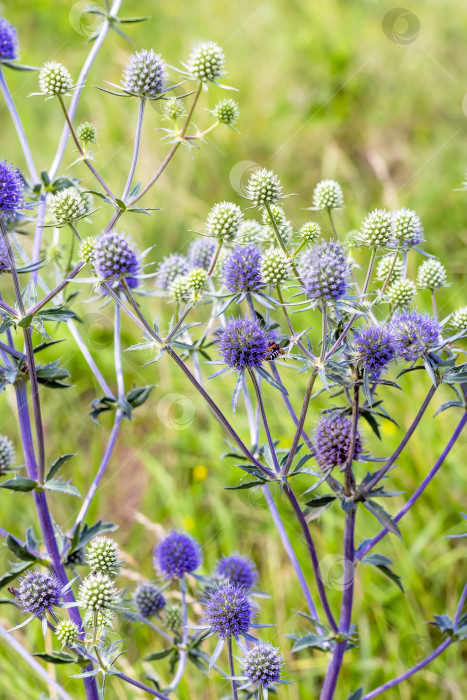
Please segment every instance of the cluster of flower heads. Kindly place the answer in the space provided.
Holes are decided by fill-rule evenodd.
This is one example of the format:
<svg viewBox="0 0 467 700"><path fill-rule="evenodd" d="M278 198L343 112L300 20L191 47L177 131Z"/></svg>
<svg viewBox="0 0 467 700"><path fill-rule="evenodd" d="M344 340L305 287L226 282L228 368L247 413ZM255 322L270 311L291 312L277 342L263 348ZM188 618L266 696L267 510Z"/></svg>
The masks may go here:
<svg viewBox="0 0 467 700"><path fill-rule="evenodd" d="M419 245L424 239L424 231L420 219L416 213L404 208L392 212L382 209L377 209L371 212L363 221L360 232L356 235L356 240L367 246L375 248L409 248Z"/></svg>

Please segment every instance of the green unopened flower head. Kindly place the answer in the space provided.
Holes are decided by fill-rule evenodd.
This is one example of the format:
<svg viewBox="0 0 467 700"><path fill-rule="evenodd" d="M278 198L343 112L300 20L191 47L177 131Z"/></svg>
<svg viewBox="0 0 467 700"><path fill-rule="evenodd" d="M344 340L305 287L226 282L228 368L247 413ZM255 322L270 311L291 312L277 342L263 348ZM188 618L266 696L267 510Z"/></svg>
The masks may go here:
<svg viewBox="0 0 467 700"><path fill-rule="evenodd" d="M64 226L86 215L86 209L83 200L79 192L74 188L68 188L58 192L50 198L50 211L56 225Z"/></svg>
<svg viewBox="0 0 467 700"><path fill-rule="evenodd" d="M465 307L461 307L454 312L450 320L450 324L453 329L457 332L459 332L467 330L467 306L463 306Z"/></svg>
<svg viewBox="0 0 467 700"><path fill-rule="evenodd" d="M407 307L411 304L415 296L417 288L415 283L409 279L398 279L388 289L387 293L392 306L399 308Z"/></svg>
<svg viewBox="0 0 467 700"><path fill-rule="evenodd" d="M182 117L186 114L186 109L184 103L179 99L171 98L171 99L164 101L164 115L170 119L174 121Z"/></svg>
<svg viewBox="0 0 467 700"><path fill-rule="evenodd" d="M280 228L287 220L284 208L280 205L276 204L272 204L269 208L276 224ZM270 226L272 225L268 210L264 208L261 213L262 217L262 221L265 226Z"/></svg>
<svg viewBox="0 0 467 700"><path fill-rule="evenodd" d="M321 236L321 227L317 222L309 221L302 226L299 231L299 236L304 240L312 244L316 242Z"/></svg>
<svg viewBox="0 0 467 700"><path fill-rule="evenodd" d="M170 604L165 607L164 612L164 617L165 623L168 629L175 633L179 630L182 623L182 612L181 608L179 604Z"/></svg>
<svg viewBox="0 0 467 700"><path fill-rule="evenodd" d="M361 240L365 245L373 247L386 247L393 237L393 218L391 213L383 209L378 209L373 211L367 216L363 222L361 230Z"/></svg>
<svg viewBox="0 0 467 700"><path fill-rule="evenodd" d="M238 119L240 112L239 107L236 101L230 98L225 98L217 103L212 111L212 115L221 123L227 126L232 126Z"/></svg>
<svg viewBox="0 0 467 700"><path fill-rule="evenodd" d="M107 574L98 573L89 576L81 583L78 594L79 605L89 612L95 613L105 611L114 607L118 602L118 594L113 581Z"/></svg>
<svg viewBox="0 0 467 700"><path fill-rule="evenodd" d="M272 248L264 253L261 259L260 270L262 281L266 284L277 286L288 279L290 272L290 263L288 258L282 250L276 248Z"/></svg>
<svg viewBox="0 0 467 700"><path fill-rule="evenodd" d="M313 206L318 209L328 209L341 208L343 205L343 193L339 183L333 180L322 180L316 184L313 194Z"/></svg>
<svg viewBox="0 0 467 700"><path fill-rule="evenodd" d="M91 541L86 550L86 560L90 568L95 572L107 575L112 578L116 577L119 573L121 565L118 546L116 542L110 538L106 537L98 537Z"/></svg>
<svg viewBox="0 0 467 700"><path fill-rule="evenodd" d="M41 93L51 96L61 96L67 94L73 86L72 80L68 69L62 64L55 61L51 61L44 64L39 73L39 84Z"/></svg>
<svg viewBox="0 0 467 700"><path fill-rule="evenodd" d="M439 260L432 258L427 260L426 260L419 266L417 274L417 283L419 287L431 289L438 289L447 285L447 272L445 267Z"/></svg>
<svg viewBox="0 0 467 700"><path fill-rule="evenodd" d="M389 284L390 284L401 278L403 266L402 260L397 256L393 266L394 254L382 257L379 261L376 268L376 277L378 281L385 282L392 268L391 277L390 275Z"/></svg>
<svg viewBox="0 0 467 700"><path fill-rule="evenodd" d="M226 201L215 204L212 208L207 218L206 226L209 235L220 240L233 240L235 237L243 218L243 214L239 206L233 203Z"/></svg>
<svg viewBox="0 0 467 700"><path fill-rule="evenodd" d="M242 244L257 243L264 239L264 233L263 226L257 221L253 219L247 219L242 222L239 227L236 238L237 241Z"/></svg>
<svg viewBox="0 0 467 700"><path fill-rule="evenodd" d="M91 143L96 143L97 139L97 129L95 125L90 122L84 122L79 124L76 131L78 139L82 141L84 144Z"/></svg>
<svg viewBox="0 0 467 700"><path fill-rule="evenodd" d="M197 267L192 270L187 276L187 282L191 290L196 294L202 291L206 285L207 275L207 271L201 267Z"/></svg>
<svg viewBox="0 0 467 700"><path fill-rule="evenodd" d="M55 633L62 646L71 645L77 641L79 632L78 627L74 622L68 619L65 619L58 623L56 628Z"/></svg>
<svg viewBox="0 0 467 700"><path fill-rule="evenodd" d="M264 206L274 204L279 200L282 194L282 186L278 177L273 171L263 168L253 172L248 182L246 196L258 206Z"/></svg>
<svg viewBox="0 0 467 700"><path fill-rule="evenodd" d="M189 57L188 64L188 69L191 75L204 82L211 81L215 81L222 76L225 63L225 58L223 50L214 42L204 42L195 47Z"/></svg>
<svg viewBox="0 0 467 700"><path fill-rule="evenodd" d="M79 253L79 257L83 262L92 264L94 259L94 252L96 240L96 237L90 236L83 240L80 245Z"/></svg>
<svg viewBox="0 0 467 700"><path fill-rule="evenodd" d="M180 276L173 280L168 289L169 295L173 300L179 303L186 302L190 299L191 293L191 288L190 283L188 279L188 275L183 275L185 276Z"/></svg>
<svg viewBox="0 0 467 700"><path fill-rule="evenodd" d="M15 462L15 451L13 443L8 437L4 435L0 435L0 476L6 473L11 467Z"/></svg>

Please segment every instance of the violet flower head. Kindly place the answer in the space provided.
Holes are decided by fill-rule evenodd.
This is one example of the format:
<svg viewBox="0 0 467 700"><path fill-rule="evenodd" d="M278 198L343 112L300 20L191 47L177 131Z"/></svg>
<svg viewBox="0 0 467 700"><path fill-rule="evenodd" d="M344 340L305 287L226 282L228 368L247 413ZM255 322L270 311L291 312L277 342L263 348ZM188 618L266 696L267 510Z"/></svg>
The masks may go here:
<svg viewBox="0 0 467 700"><path fill-rule="evenodd" d="M227 579L230 583L242 586L246 589L252 589L258 578L257 570L255 565L247 556L231 555L222 558L218 563L216 569L216 573L223 578Z"/></svg>
<svg viewBox="0 0 467 700"><path fill-rule="evenodd" d="M17 214L20 209L24 208L24 183L20 171L5 161L0 162L0 212L7 218L12 218Z"/></svg>
<svg viewBox="0 0 467 700"><path fill-rule="evenodd" d="M366 327L359 330L355 335L354 340L357 363L359 367L367 372L371 380L378 381L382 371L396 357L396 341L393 333L391 327L380 326L378 327Z"/></svg>
<svg viewBox="0 0 467 700"><path fill-rule="evenodd" d="M142 269L133 245L129 238L123 233L115 231L101 234L96 240L94 248L94 265L96 273L100 279L111 283L115 283L124 279L127 284L130 288L136 288L139 283L138 275Z"/></svg>
<svg viewBox="0 0 467 700"><path fill-rule="evenodd" d="M262 363L267 353L268 343L268 339L265 332L262 328L257 320L251 320L247 318L230 318L219 333L219 349L225 363L231 367L239 370L243 370L247 367L259 367Z"/></svg>
<svg viewBox="0 0 467 700"><path fill-rule="evenodd" d="M4 242L2 235L0 238L0 275L4 273L10 272L11 268L9 257Z"/></svg>
<svg viewBox="0 0 467 700"><path fill-rule="evenodd" d="M344 249L340 243L334 240L328 240L316 245L306 254L302 257L300 271L305 291L309 298L323 301L339 299L345 295L349 273L349 267Z"/></svg>
<svg viewBox="0 0 467 700"><path fill-rule="evenodd" d="M234 637L238 637L240 634L247 633L252 623L254 612L248 594L243 587L231 583L219 586L216 590L210 592L204 601L204 608L203 623L209 626L212 632L221 638Z"/></svg>
<svg viewBox="0 0 467 700"><path fill-rule="evenodd" d="M281 677L282 655L279 649L270 644L260 642L252 647L246 654L243 664L243 673L251 683L255 683L261 686L267 687L271 684L278 682Z"/></svg>
<svg viewBox="0 0 467 700"><path fill-rule="evenodd" d="M261 255L261 251L259 247L253 244L243 246L239 246L234 249L223 262L222 275L224 283L231 293L253 292L259 289L263 285L260 269Z"/></svg>
<svg viewBox="0 0 467 700"><path fill-rule="evenodd" d="M202 561L201 550L199 543L192 537L176 531L172 531L169 535L162 540L155 546L153 551L154 557L153 561L155 568L168 578L182 578L184 574L193 572L200 566Z"/></svg>
<svg viewBox="0 0 467 700"><path fill-rule="evenodd" d="M212 239L204 237L201 237L194 240L189 247L187 256L189 265L194 268L202 268L208 271L217 248L216 242Z"/></svg>
<svg viewBox="0 0 467 700"><path fill-rule="evenodd" d="M440 327L438 321L428 314L415 311L407 311L393 316L391 326L395 337L397 354L405 360L411 362L416 360L438 344L440 333Z"/></svg>
<svg viewBox="0 0 467 700"><path fill-rule="evenodd" d="M134 594L133 600L140 614L143 618L148 618L153 616L159 612L165 607L167 602L164 596L156 586L148 583L143 583L138 586Z"/></svg>
<svg viewBox="0 0 467 700"><path fill-rule="evenodd" d="M60 600L62 587L57 577L53 574L41 572L38 568L30 571L23 577L19 581L18 587L14 592L19 601L22 611L31 613L38 617L42 616L44 612L49 611L55 606L60 605Z"/></svg>
<svg viewBox="0 0 467 700"><path fill-rule="evenodd" d="M414 211L403 208L393 212L393 225L394 245L398 245L406 248L418 245L424 240L424 229L420 219Z"/></svg>
<svg viewBox="0 0 467 700"><path fill-rule="evenodd" d="M9 23L3 16L0 20L0 61L14 61L18 59L18 48L19 50L17 35L17 31L15 27Z"/></svg>
<svg viewBox="0 0 467 700"><path fill-rule="evenodd" d="M131 55L123 70L122 83L125 90L135 95L142 97L154 98L164 91L166 87L168 75L167 64L161 55L156 53L152 50L147 50L143 49Z"/></svg>
<svg viewBox="0 0 467 700"><path fill-rule="evenodd" d="M328 415L323 415L316 428L315 435L316 457L319 467L323 470L328 470L346 463L349 454L351 441L352 423L350 419L345 416L336 413ZM357 433L354 456L357 461L362 452L362 440L359 432Z"/></svg>
<svg viewBox="0 0 467 700"><path fill-rule="evenodd" d="M156 277L156 285L160 288L166 290L170 287L171 283L177 279L177 277L186 275L190 271L190 266L189 262L185 256L180 254L174 253L164 258L163 260L158 266Z"/></svg>

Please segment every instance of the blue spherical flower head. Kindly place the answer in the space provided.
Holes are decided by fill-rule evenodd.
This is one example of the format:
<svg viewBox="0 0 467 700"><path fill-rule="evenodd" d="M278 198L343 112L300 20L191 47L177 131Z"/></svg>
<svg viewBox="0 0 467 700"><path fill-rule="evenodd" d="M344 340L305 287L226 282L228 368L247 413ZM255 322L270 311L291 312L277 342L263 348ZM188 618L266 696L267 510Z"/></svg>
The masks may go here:
<svg viewBox="0 0 467 700"><path fill-rule="evenodd" d="M141 266L133 245L129 238L123 233L112 231L103 234L97 238L94 247L94 256L93 260L95 270L99 278L107 282L112 286L120 286L121 281L124 279L129 288L136 288L139 283L138 276L141 270Z"/></svg>
<svg viewBox="0 0 467 700"><path fill-rule="evenodd" d="M256 684L261 687L267 687L272 684L280 681L281 677L282 655L279 649L268 643L258 643L249 650L246 655L243 664L243 672L250 683Z"/></svg>
<svg viewBox="0 0 467 700"><path fill-rule="evenodd" d="M15 594L19 601L22 611L31 613L40 618L45 612L49 611L55 606L59 605L62 589L60 582L55 575L48 573L44 573L37 569L30 571L23 577L19 581L18 589L15 589Z"/></svg>
<svg viewBox="0 0 467 700"><path fill-rule="evenodd" d="M216 569L216 573L223 578L227 579L230 583L242 586L246 589L252 589L258 578L257 570L255 565L247 556L234 555L224 557L219 561Z"/></svg>
<svg viewBox="0 0 467 700"><path fill-rule="evenodd" d="M124 68L122 80L124 89L133 94L143 97L154 98L161 94L166 88L168 74L167 69L167 64L160 54L155 53L152 49L138 51L131 56Z"/></svg>
<svg viewBox="0 0 467 700"><path fill-rule="evenodd" d="M0 236L0 274L10 272L11 268L9 257L3 240L3 236Z"/></svg>
<svg viewBox="0 0 467 700"><path fill-rule="evenodd" d="M319 465L322 470L330 470L337 466L341 466L345 465L349 455L351 443L352 423L350 419L337 413L322 416L316 428L315 435L316 459ZM362 452L362 441L359 432L357 432L354 455L354 459L358 460Z"/></svg>
<svg viewBox="0 0 467 700"><path fill-rule="evenodd" d="M260 270L261 256L261 252L260 248L253 244L243 246L239 246L234 249L223 262L222 275L224 283L231 293L244 293L256 291L262 286L262 279Z"/></svg>
<svg viewBox="0 0 467 700"><path fill-rule="evenodd" d="M267 353L268 345L268 339L265 332L257 320L251 320L247 318L231 318L227 322L223 329L219 332L219 349L225 363L230 367L235 369L242 370L248 367L259 367L262 363Z"/></svg>
<svg viewBox="0 0 467 700"><path fill-rule="evenodd" d="M0 61L15 61L18 57L18 42L16 29L3 17L0 20Z"/></svg>
<svg viewBox="0 0 467 700"><path fill-rule="evenodd" d="M237 637L243 633L247 633L251 626L254 613L248 594L244 588L235 584L228 584L219 586L216 590L210 592L204 601L204 608L203 623L209 626L212 632L219 637L224 638Z"/></svg>
<svg viewBox="0 0 467 700"><path fill-rule="evenodd" d="M301 260L301 274L305 291L309 298L324 301L337 300L345 295L349 273L349 267L345 251L341 244L333 239L314 246Z"/></svg>
<svg viewBox="0 0 467 700"><path fill-rule="evenodd" d="M189 247L187 256L189 265L194 268L202 268L208 271L217 248L217 243L212 239L204 237L200 237L192 242Z"/></svg>
<svg viewBox="0 0 467 700"><path fill-rule="evenodd" d="M201 564L202 559L200 545L195 539L190 536L173 530L171 533L154 547L154 565L162 574L168 578L182 578L184 574L194 572Z"/></svg>
<svg viewBox="0 0 467 700"><path fill-rule="evenodd" d="M163 260L158 266L156 277L156 285L163 290L167 290L171 284L177 277L186 275L190 270L190 266L189 262L185 256L180 254L174 253L164 258Z"/></svg>
<svg viewBox="0 0 467 700"><path fill-rule="evenodd" d="M372 381L378 380L384 368L388 366L395 357L396 353L396 341L393 333L391 327L379 326L381 327L369 327L360 329L356 334L354 338L355 350L357 365L361 371L366 371Z"/></svg>
<svg viewBox="0 0 467 700"><path fill-rule="evenodd" d="M142 617L147 618L154 616L162 610L166 605L166 599L157 587L148 583L143 583L138 586L134 594L134 602L137 607L139 612Z"/></svg>
<svg viewBox="0 0 467 700"><path fill-rule="evenodd" d="M395 337L397 354L405 360L409 362L415 361L421 356L425 354L438 344L440 333L440 327L438 321L429 315L415 311L410 311L396 314L392 320L391 326Z"/></svg>
<svg viewBox="0 0 467 700"><path fill-rule="evenodd" d="M5 161L0 162L0 210L5 218L12 218L17 214L20 209L24 208L24 183L20 171Z"/></svg>

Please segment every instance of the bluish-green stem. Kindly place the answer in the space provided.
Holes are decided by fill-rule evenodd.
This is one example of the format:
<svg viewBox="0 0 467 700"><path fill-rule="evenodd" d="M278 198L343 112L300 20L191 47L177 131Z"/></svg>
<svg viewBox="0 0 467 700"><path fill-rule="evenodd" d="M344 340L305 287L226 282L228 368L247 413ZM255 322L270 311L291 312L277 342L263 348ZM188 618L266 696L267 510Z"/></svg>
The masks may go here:
<svg viewBox="0 0 467 700"><path fill-rule="evenodd" d="M122 196L122 200L125 202L131 187L137 163L139 152L143 119L146 99L143 97L139 99L139 104L137 124L135 136L133 156L128 176Z"/></svg>
<svg viewBox="0 0 467 700"><path fill-rule="evenodd" d="M266 413L263 402L260 388L253 369L248 368L249 375L255 391L257 400L257 404L260 410L263 425L266 435L271 456L276 472L280 473L280 467L275 448L270 431Z"/></svg>
<svg viewBox="0 0 467 700"><path fill-rule="evenodd" d="M235 676L235 671L233 655L232 644L232 638L229 636L227 639L228 658L229 666L229 672L231 677ZM233 700L238 700L238 696L236 682L235 680L231 680L232 696Z"/></svg>
<svg viewBox="0 0 467 700"><path fill-rule="evenodd" d="M176 689L183 677L188 659L188 644L189 640L188 619L188 613L186 597L187 590L185 578L181 577L180 582L181 601L182 609L182 641L179 647L179 657L177 669L169 688L166 690L167 696Z"/></svg>
<svg viewBox="0 0 467 700"><path fill-rule="evenodd" d="M361 296L362 302L368 290L369 284L370 282L376 256L377 249L374 247L372 247L370 260L366 276Z"/></svg>
<svg viewBox="0 0 467 700"><path fill-rule="evenodd" d="M317 374L317 370L314 370L309 379L306 389L301 411L289 455L282 471L282 476L286 478L292 465L295 454L304 429L304 425L313 389Z"/></svg>

